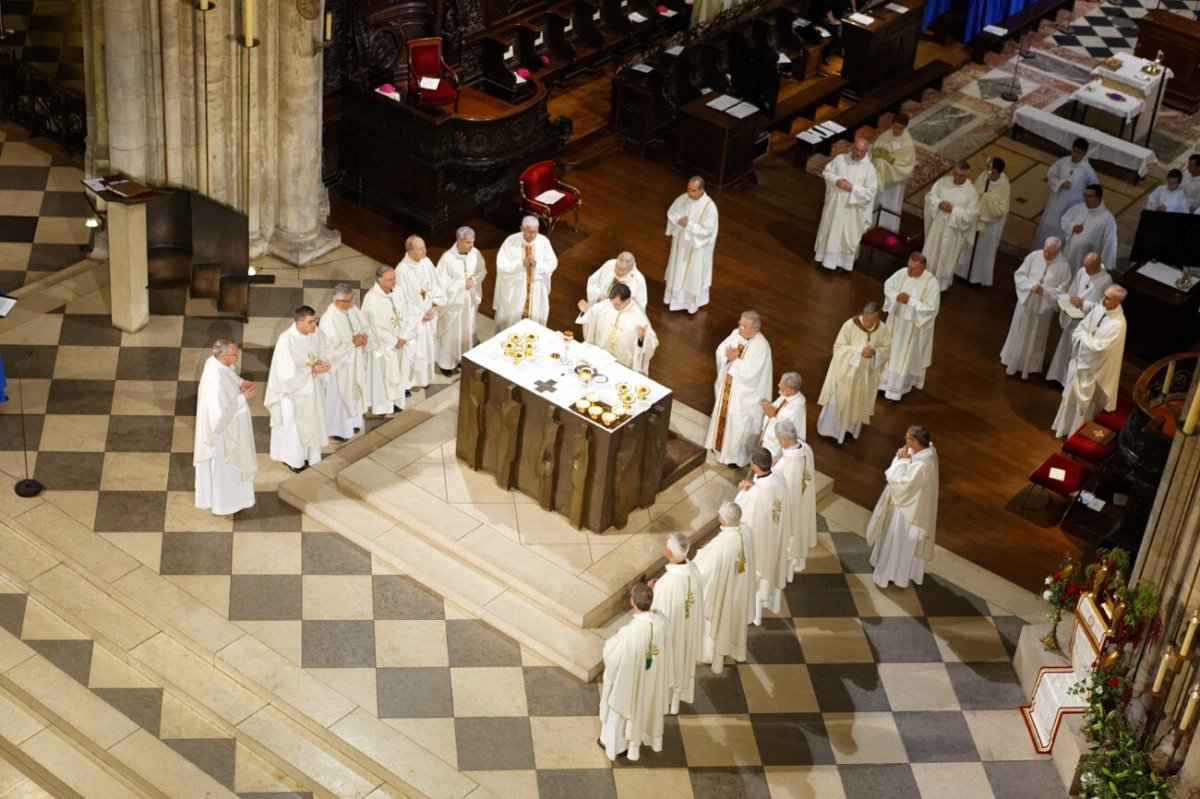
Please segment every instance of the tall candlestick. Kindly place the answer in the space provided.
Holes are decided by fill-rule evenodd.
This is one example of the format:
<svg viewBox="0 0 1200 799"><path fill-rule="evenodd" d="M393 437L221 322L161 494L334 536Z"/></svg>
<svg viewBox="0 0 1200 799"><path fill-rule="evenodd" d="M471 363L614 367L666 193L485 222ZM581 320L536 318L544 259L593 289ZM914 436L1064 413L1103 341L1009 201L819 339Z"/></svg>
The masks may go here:
<svg viewBox="0 0 1200 799"><path fill-rule="evenodd" d="M333 17L332 12L326 12L325 17L325 29L324 38L328 43L332 38ZM1171 366L1173 369L1173 361Z"/></svg>
<svg viewBox="0 0 1200 799"><path fill-rule="evenodd" d="M254 0L243 0L243 34L245 46L252 47L254 43L254 35L255 9Z"/></svg>
<svg viewBox="0 0 1200 799"><path fill-rule="evenodd" d="M1160 666L1155 678L1152 689L1153 693L1159 693L1162 689L1166 674L1171 661L1173 657L1173 647L1168 647L1167 651L1165 651L1160 662Z"/></svg>
<svg viewBox="0 0 1200 799"><path fill-rule="evenodd" d="M1197 682L1193 687L1183 715L1179 724L1180 731L1187 731L1190 727L1198 704L1200 704L1200 682Z"/></svg>
<svg viewBox="0 0 1200 799"><path fill-rule="evenodd" d="M1188 412L1182 431L1185 435L1190 435L1194 434L1197 423L1200 419L1200 389L1198 389L1193 397L1193 400Z"/></svg>
<svg viewBox="0 0 1200 799"><path fill-rule="evenodd" d="M1173 360L1169 362L1163 384L1163 393L1164 397L1169 394L1175 371L1175 361Z"/></svg>
<svg viewBox="0 0 1200 799"><path fill-rule="evenodd" d="M1200 627L1200 608L1193 615L1190 621L1180 650L1182 655L1186 656L1191 653L1194 638L1198 627Z"/></svg>

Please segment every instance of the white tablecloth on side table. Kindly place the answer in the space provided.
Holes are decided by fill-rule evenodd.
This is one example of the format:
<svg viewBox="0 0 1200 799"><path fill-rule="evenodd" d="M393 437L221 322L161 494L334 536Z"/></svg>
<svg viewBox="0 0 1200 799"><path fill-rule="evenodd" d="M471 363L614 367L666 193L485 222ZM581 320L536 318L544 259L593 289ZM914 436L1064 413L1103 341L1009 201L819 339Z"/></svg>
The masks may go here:
<svg viewBox="0 0 1200 799"><path fill-rule="evenodd" d="M1075 138L1082 137L1088 140L1090 145L1088 153L1089 159L1108 162L1135 172L1141 178L1147 174L1149 167L1158 162L1156 155L1149 149L1081 124L1057 116L1047 111L1023 105L1014 113L1013 127L1027 130L1069 150Z"/></svg>
<svg viewBox="0 0 1200 799"><path fill-rule="evenodd" d="M1134 130L1130 136L1132 140L1139 141L1147 138L1165 92L1165 85L1168 79L1173 77L1173 73L1165 67L1156 75L1149 75L1141 71L1142 67L1151 64L1151 61L1129 53L1116 53L1113 57L1120 60L1121 66L1115 70L1097 64L1090 74L1093 80L1098 79L1111 90L1143 100L1146 106L1145 111L1136 123Z"/></svg>

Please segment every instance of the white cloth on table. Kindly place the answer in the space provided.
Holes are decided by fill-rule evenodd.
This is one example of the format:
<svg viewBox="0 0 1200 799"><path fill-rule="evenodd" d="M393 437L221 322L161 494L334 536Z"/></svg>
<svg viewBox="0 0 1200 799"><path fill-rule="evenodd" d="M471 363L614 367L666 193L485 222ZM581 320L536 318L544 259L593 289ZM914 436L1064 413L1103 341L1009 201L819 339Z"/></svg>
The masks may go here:
<svg viewBox="0 0 1200 799"><path fill-rule="evenodd" d="M709 290L712 282L713 256L719 228L719 216L716 204L706 192L695 200L685 193L677 197L668 210L666 234L673 238L665 274L665 290L664 301L672 311L683 310L694 313L709 301ZM689 220L686 226L679 225L679 220L685 217Z"/></svg>
<svg viewBox="0 0 1200 799"><path fill-rule="evenodd" d="M1145 109L1145 102L1137 97L1119 92L1112 92L1124 98L1118 100L1108 96L1110 90L1098 80L1094 80L1076 90L1070 95L1070 99L1077 102L1120 118L1126 122L1140 115Z"/></svg>
<svg viewBox="0 0 1200 799"><path fill-rule="evenodd" d="M1136 172L1140 178L1145 176L1151 166L1159 161L1153 151L1090 127L1061 118L1047 111L1024 104L1014 112L1013 126L1022 128L1063 147L1069 149L1076 138L1083 137L1089 142L1088 159L1107 162ZM1042 241L1038 241L1035 246L1041 246Z"/></svg>

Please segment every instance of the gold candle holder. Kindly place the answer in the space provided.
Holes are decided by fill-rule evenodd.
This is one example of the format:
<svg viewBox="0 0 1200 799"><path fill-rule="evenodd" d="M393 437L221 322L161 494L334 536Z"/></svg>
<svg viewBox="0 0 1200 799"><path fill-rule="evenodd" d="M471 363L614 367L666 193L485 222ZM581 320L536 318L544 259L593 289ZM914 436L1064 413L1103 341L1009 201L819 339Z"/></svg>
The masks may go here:
<svg viewBox="0 0 1200 799"><path fill-rule="evenodd" d="M578 399L575 404L578 411L585 414L588 410L591 404L587 399Z"/></svg>
<svg viewBox="0 0 1200 799"><path fill-rule="evenodd" d="M603 407L599 405L591 405L588 409L588 414L594 419L599 419L604 411Z"/></svg>
<svg viewBox="0 0 1200 799"><path fill-rule="evenodd" d="M643 401L647 399L651 392L650 386L643 384L637 386L636 391L637 397Z"/></svg>

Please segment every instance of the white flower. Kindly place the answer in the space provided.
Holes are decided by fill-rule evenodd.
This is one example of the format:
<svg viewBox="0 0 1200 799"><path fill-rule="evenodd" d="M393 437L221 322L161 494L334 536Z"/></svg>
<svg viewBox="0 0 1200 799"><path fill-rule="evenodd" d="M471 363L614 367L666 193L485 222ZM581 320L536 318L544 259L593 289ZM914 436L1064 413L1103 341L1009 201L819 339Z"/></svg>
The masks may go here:
<svg viewBox="0 0 1200 799"><path fill-rule="evenodd" d="M1048 590L1043 593L1042 598L1046 601L1051 601L1052 597L1052 592Z"/></svg>
<svg viewBox="0 0 1200 799"><path fill-rule="evenodd" d="M1052 577L1048 575L1045 579L1045 584L1049 586L1052 582Z"/></svg>

